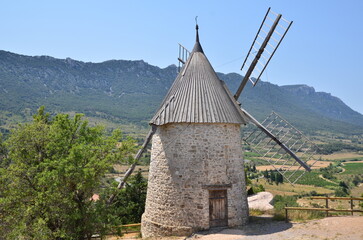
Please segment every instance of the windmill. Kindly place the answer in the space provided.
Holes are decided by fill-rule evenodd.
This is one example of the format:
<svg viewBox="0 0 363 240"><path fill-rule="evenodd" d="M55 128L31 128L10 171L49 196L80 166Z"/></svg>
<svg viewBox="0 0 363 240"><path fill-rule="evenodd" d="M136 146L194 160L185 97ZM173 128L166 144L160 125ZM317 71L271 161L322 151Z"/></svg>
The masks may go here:
<svg viewBox="0 0 363 240"><path fill-rule="evenodd" d="M198 25L196 25L196 42L191 52L179 44L179 73L157 112L150 122L151 128L141 148L136 155L134 164L128 169L118 188L122 188L151 140L152 144L148 191L145 211L142 221L142 236L186 235L198 230L221 226L237 226L246 224L248 220L248 204L245 190L244 171L240 135L240 125L252 124L254 128L243 137L244 142L257 152L289 181L293 184L303 173L302 169L310 172L313 146L302 133L274 112L261 123L240 106L242 105L237 101L248 81L256 85L275 52L289 29L292 23L284 19L281 14L277 14L268 9L241 69L244 73L244 77L236 93L233 95L224 83L218 77L205 55L199 40ZM109 200L110 204L116 196L112 195Z"/></svg>
<svg viewBox="0 0 363 240"><path fill-rule="evenodd" d="M303 133L294 127L277 113L273 112L261 123L245 110L246 109L240 108L248 122L254 126L243 138L243 141L259 154L259 157L266 161L289 182L293 184L303 176L307 172L311 171L311 167L316 163L317 159L314 159L314 155L317 148ZM246 85L250 81L254 87L257 84L273 56L293 23L293 21L289 21L282 17L282 15L274 12L269 8L266 13L249 50L240 70L241 70L244 76L242 81L233 97L237 102ZM179 44L179 55L178 59L179 63L178 70L185 64L186 60L190 56L190 51L186 49L183 45Z"/></svg>

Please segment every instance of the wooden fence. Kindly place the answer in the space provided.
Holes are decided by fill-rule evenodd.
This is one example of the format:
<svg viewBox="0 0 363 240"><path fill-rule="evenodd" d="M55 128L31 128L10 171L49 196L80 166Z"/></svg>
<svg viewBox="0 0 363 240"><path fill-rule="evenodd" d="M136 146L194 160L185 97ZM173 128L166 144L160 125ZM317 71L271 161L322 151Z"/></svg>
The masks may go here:
<svg viewBox="0 0 363 240"><path fill-rule="evenodd" d="M134 223L136 224L132 224L122 225L121 228L123 231L123 233L139 233L140 231L141 223Z"/></svg>
<svg viewBox="0 0 363 240"><path fill-rule="evenodd" d="M353 201L363 201L363 198L353 197L311 197L311 199L315 199L324 200L326 201L325 208L316 208L296 207L285 207L285 221L288 222L288 211L291 210L299 210L318 211L325 211L327 217L329 216L329 212L351 212L352 216L354 212L358 212L363 213L363 210L358 209L354 209L354 206ZM350 201L350 204L351 208L349 209L339 209L329 208L329 200L345 200Z"/></svg>
<svg viewBox="0 0 363 240"><path fill-rule="evenodd" d="M140 231L141 223L136 223L134 224L128 224L119 226L121 229L122 234L133 233L140 233ZM99 240L104 239L98 234L94 234L91 238L95 240ZM112 232L108 233L108 236L112 236L117 235L117 231L115 227L114 230Z"/></svg>

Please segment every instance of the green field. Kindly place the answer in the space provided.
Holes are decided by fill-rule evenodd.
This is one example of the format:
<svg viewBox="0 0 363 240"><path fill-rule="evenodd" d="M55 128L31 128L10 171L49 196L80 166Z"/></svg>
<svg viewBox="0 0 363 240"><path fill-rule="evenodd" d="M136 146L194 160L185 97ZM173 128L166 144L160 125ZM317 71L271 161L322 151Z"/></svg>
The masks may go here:
<svg viewBox="0 0 363 240"><path fill-rule="evenodd" d="M351 174L363 174L363 162L359 162L357 163L345 163L343 167L345 170L342 174L346 175Z"/></svg>
<svg viewBox="0 0 363 240"><path fill-rule="evenodd" d="M307 172L296 182L297 184L310 185L321 187L333 186L337 186L336 184L329 182L319 177L319 175L322 173L319 171L314 170L316 171Z"/></svg>

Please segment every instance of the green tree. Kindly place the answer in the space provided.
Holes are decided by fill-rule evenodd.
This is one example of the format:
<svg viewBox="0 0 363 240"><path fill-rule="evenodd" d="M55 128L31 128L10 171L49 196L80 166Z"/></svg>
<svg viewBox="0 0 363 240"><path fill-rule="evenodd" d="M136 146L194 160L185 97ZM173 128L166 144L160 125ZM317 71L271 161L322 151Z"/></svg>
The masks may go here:
<svg viewBox="0 0 363 240"><path fill-rule="evenodd" d="M264 177L267 179L269 178L269 173L267 169L263 172Z"/></svg>
<svg viewBox="0 0 363 240"><path fill-rule="evenodd" d="M131 158L135 143L129 139L119 144L121 137L120 131L116 131L109 137L105 136L103 128L99 126L89 127L87 121L82 120L82 115L76 114L72 120L66 114L59 114L52 118L41 107L31 123L22 125L12 133L6 143L8 151L7 157L10 162L9 166L0 166L0 206L3 211L0 226L0 232L7 239L90 239L93 233L103 233L109 225L118 221L119 219L110 214L110 210L106 208L105 199L101 186L106 173L116 161L125 161ZM95 192L100 195L100 201L93 201L92 197Z"/></svg>
<svg viewBox="0 0 363 240"><path fill-rule="evenodd" d="M132 176L128 182L126 188L122 189L118 194L115 199L112 207L114 207L116 214L120 217L122 224L137 223L141 222L141 216L145 210L145 206L147 187L147 181L142 175L141 171L139 170L136 175Z"/></svg>
<svg viewBox="0 0 363 240"><path fill-rule="evenodd" d="M275 181L278 186L279 183L283 183L283 177L281 173L277 172L276 171L276 176Z"/></svg>
<svg viewBox="0 0 363 240"><path fill-rule="evenodd" d="M274 182L275 182L276 179L276 175L275 171L270 171L270 176L272 184Z"/></svg>

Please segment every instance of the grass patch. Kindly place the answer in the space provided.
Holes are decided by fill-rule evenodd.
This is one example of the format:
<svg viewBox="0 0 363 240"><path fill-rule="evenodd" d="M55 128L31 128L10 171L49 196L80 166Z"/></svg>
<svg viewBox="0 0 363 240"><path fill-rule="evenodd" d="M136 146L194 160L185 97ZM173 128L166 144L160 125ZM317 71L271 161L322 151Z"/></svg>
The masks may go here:
<svg viewBox="0 0 363 240"><path fill-rule="evenodd" d="M249 215L252 216L260 216L266 213L265 212L265 211L258 209L249 209Z"/></svg>

